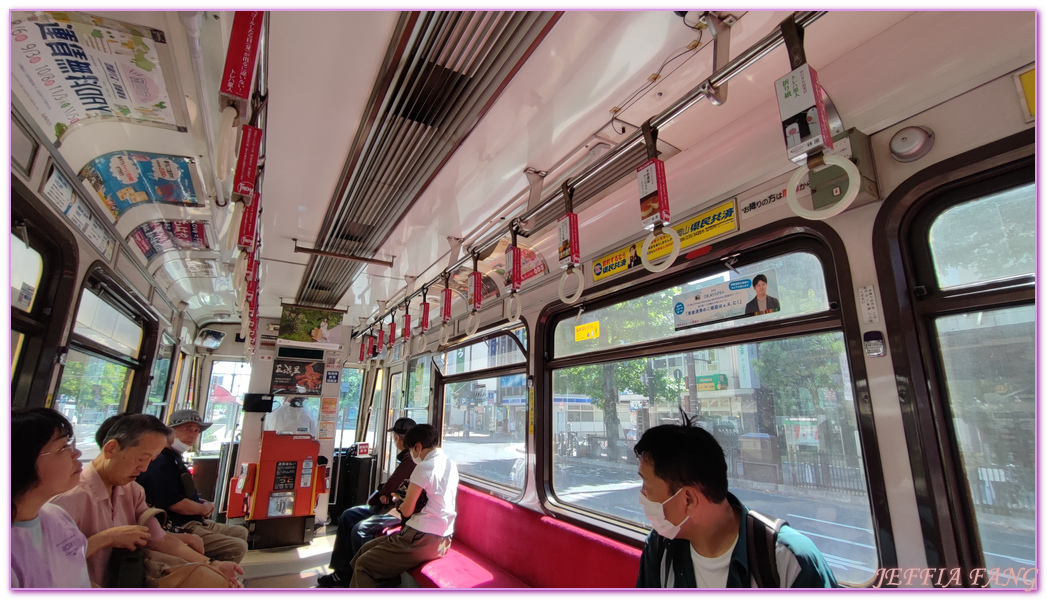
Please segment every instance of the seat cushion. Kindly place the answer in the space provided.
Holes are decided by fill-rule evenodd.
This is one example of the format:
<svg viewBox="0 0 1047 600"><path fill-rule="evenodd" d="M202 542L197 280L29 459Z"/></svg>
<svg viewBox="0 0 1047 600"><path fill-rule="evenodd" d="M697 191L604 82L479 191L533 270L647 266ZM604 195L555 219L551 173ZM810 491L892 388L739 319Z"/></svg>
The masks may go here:
<svg viewBox="0 0 1047 600"><path fill-rule="evenodd" d="M410 574L418 583L420 587L451 588L527 588L527 585L493 563L485 559L482 555L465 545L454 541L445 556L410 570Z"/></svg>

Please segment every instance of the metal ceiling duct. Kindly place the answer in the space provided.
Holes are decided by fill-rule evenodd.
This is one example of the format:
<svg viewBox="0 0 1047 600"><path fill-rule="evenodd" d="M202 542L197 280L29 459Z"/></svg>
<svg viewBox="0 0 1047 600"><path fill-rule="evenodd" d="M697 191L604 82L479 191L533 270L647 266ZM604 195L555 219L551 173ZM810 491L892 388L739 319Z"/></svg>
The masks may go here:
<svg viewBox="0 0 1047 600"><path fill-rule="evenodd" d="M497 98L522 64L547 34L562 13L546 11L477 12L441 11L402 13L323 224L315 248L326 252L371 257L384 243L390 233ZM355 261L314 255L309 262L295 302L333 308L365 266Z"/></svg>

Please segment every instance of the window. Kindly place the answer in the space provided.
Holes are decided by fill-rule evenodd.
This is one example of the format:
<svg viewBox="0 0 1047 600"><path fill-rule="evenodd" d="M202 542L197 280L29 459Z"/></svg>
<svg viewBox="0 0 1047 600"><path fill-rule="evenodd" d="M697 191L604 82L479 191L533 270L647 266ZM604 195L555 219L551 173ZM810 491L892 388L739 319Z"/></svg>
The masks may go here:
<svg viewBox="0 0 1047 600"><path fill-rule="evenodd" d="M580 317L560 320L555 327L554 357L559 358L679 336L727 329L765 320L778 320L825 311L829 306L821 263L815 255L804 252L794 252L736 268L737 272L727 270L676 286L613 305L582 313ZM768 296L780 301L780 310L766 314L731 318L676 331L673 317L675 305L674 298L684 293L705 290L735 281L754 278L761 273L768 279Z"/></svg>
<svg viewBox="0 0 1047 600"><path fill-rule="evenodd" d="M101 298L92 289L84 289L74 328L75 333L114 351L132 358L137 358L142 340L142 327L129 317Z"/></svg>
<svg viewBox="0 0 1047 600"><path fill-rule="evenodd" d="M11 302L12 308L16 308L27 313L32 313L39 288L43 270L43 261L40 253L26 245L22 238L12 232L10 248L11 254Z"/></svg>
<svg viewBox="0 0 1047 600"><path fill-rule="evenodd" d="M450 350L437 358L438 366L445 376L449 376L498 367L526 362L525 351L527 347L526 328L520 327L509 332L493 335L482 341Z"/></svg>
<svg viewBox="0 0 1047 600"><path fill-rule="evenodd" d="M338 406L337 435L335 443L335 448L345 448L355 443L355 437L360 413L359 411L362 399L362 388L363 374L362 369L342 368L341 382Z"/></svg>
<svg viewBox="0 0 1047 600"><path fill-rule="evenodd" d="M384 373L384 369L379 369L375 375L375 383L372 397L372 401L369 410L367 432L364 441L368 442L371 448L375 448L377 424L379 412L378 411L382 405L381 402Z"/></svg>
<svg viewBox="0 0 1047 600"><path fill-rule="evenodd" d="M201 434L200 451L205 454L215 454L219 452L222 444L234 441L236 432L238 432L244 394L248 392L251 374L251 366L249 362L235 361L215 361L212 366L211 376L209 384L204 421L214 424Z"/></svg>
<svg viewBox="0 0 1047 600"><path fill-rule="evenodd" d="M80 460L86 463L98 455L99 449L94 439L98 426L107 418L124 410L128 401L133 372L129 366L75 349L69 349L53 408L67 417L74 425L79 448L83 454Z"/></svg>
<svg viewBox="0 0 1047 600"><path fill-rule="evenodd" d="M523 489L526 472L525 434L527 423L527 408L526 395L515 392L526 385L526 375L517 375L466 380L445 384L444 392L443 449L458 465L460 473L490 481L519 490Z"/></svg>
<svg viewBox="0 0 1047 600"><path fill-rule="evenodd" d="M429 423L429 405L431 390L432 361L430 357L426 355L412 360L409 364L408 379L408 393L406 406L403 416L409 417L419 424Z"/></svg>
<svg viewBox="0 0 1047 600"><path fill-rule="evenodd" d="M99 449L94 439L99 425L107 418L120 412L144 410L141 403L146 393L146 362L151 356L138 360L141 355L145 320L137 314L133 319L129 300L100 269L88 277L89 288L83 288L68 351L52 407L66 415L73 422L82 454L81 461L88 461L97 456ZM152 355L151 348L145 354Z"/></svg>
<svg viewBox="0 0 1047 600"><path fill-rule="evenodd" d="M943 368L947 396L963 471L975 515L986 567L1004 570L1035 566L1035 451L1035 370L1031 361L1035 351L1035 310L1030 306L961 314L935 319L935 331ZM1007 583L1023 588L1021 580Z"/></svg>
<svg viewBox="0 0 1047 600"><path fill-rule="evenodd" d="M174 348L174 339L165 332L162 337L162 341L154 361L147 393L146 406L144 412L165 420L166 399L164 396L169 373L171 356Z"/></svg>
<svg viewBox="0 0 1047 600"><path fill-rule="evenodd" d="M847 344L838 315L832 311L822 259L809 251L793 251L751 262L734 270L704 272L691 281L582 313L580 320L567 310L554 325L552 351L552 489L559 504L643 528L650 528L637 499L641 485L633 446L648 428L663 424L681 424L681 409L716 438L726 454L730 491L749 507L783 519L810 538L823 553L840 581L857 584L871 579L880 565ZM738 289L763 273L768 281L765 314L721 313L722 317L677 329L675 296ZM766 328L741 328L767 320L794 322L799 315L814 320L824 332L771 339ZM627 349L638 343L664 342L677 344L688 335L695 349L664 351L638 357ZM715 345L713 334L728 330L752 338L732 345ZM780 302L775 311L769 298ZM742 307L752 299L738 299Z"/></svg>
<svg viewBox="0 0 1047 600"><path fill-rule="evenodd" d="M935 414L918 413L915 418L931 422L938 435L937 447L950 454L951 460L936 462L923 451L913 459L927 461L931 473L940 473L961 509L950 515L967 534L959 539L960 553L976 563L966 567L1000 568L1002 573L1035 566L1036 499L1035 438L1035 230L1036 190L1031 168L971 185L962 185L937 197L921 199L907 234L913 251L909 268L922 293L914 296L915 331L933 387L929 404L935 406ZM994 587L1026 587L1023 581L1002 576L990 584ZM935 499L923 497L920 502L933 505Z"/></svg>
<svg viewBox="0 0 1047 600"><path fill-rule="evenodd" d="M944 290L963 287L1025 275L1033 274L1035 267L1035 188L1031 185L1026 185L954 206L944 211L930 227L928 240L938 287Z"/></svg>

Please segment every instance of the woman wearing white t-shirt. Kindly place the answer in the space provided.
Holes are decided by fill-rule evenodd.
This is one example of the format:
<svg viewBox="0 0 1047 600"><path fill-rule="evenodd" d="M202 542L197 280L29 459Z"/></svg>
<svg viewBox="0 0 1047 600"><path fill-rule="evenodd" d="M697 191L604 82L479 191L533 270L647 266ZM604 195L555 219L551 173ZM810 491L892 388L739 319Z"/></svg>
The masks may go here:
<svg viewBox="0 0 1047 600"><path fill-rule="evenodd" d="M72 426L61 414L46 408L14 410L11 423L12 439L12 487L11 588L91 588L86 559L87 540L65 510L47 502L51 497L69 490L77 485L82 468Z"/></svg>
<svg viewBox="0 0 1047 600"><path fill-rule="evenodd" d="M459 478L456 464L438 447L439 433L431 424L420 424L410 429L404 436L404 446L409 449L416 466L410 477L407 491L399 510L408 519L398 534L372 539L362 547L349 563L354 573L348 587L391 587L398 584L402 573L423 563L444 556L450 547L454 528L456 495ZM423 491L427 500L422 508L418 508Z"/></svg>

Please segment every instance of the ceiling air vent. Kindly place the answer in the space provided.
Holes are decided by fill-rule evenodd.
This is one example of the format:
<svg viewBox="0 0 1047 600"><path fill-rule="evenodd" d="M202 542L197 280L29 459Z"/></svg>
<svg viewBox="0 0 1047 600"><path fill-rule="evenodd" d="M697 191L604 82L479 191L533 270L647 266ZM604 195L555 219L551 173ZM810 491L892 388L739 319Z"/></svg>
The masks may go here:
<svg viewBox="0 0 1047 600"><path fill-rule="evenodd" d="M429 62L420 77L421 85L411 90L411 95L396 113L400 116L430 126L437 126L440 115L438 109L454 102L457 91L465 89L471 78L434 63Z"/></svg>
<svg viewBox="0 0 1047 600"><path fill-rule="evenodd" d="M457 148L481 120L537 45L544 39L562 13L550 11L427 11L401 13L367 106L349 150L341 176L324 219L315 248L324 252L372 257ZM321 306L336 306L364 267L363 263L322 256L311 256L295 302Z"/></svg>

